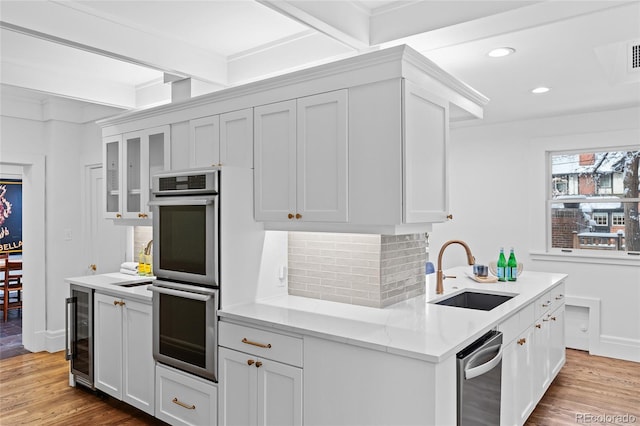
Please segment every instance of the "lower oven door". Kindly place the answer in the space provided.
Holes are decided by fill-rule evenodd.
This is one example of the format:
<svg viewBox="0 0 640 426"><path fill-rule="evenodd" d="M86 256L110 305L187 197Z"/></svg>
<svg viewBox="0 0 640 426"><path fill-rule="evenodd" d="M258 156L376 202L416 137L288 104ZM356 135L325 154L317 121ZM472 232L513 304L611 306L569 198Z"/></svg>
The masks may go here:
<svg viewBox="0 0 640 426"><path fill-rule="evenodd" d="M153 294L153 354L156 361L213 381L217 381L217 322L218 290L193 286L155 281L154 285L149 287Z"/></svg>

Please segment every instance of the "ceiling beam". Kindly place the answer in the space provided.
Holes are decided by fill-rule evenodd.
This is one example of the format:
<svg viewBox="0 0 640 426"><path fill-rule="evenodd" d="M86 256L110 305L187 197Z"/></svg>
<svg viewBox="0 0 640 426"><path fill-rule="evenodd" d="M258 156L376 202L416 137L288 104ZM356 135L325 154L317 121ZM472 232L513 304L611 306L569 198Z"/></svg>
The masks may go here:
<svg viewBox="0 0 640 426"><path fill-rule="evenodd" d="M115 59L169 73L186 77L191 77L214 84L227 85L227 75L226 58L185 43L146 32L101 15L75 2L37 2L2 2L2 24L4 28Z"/></svg>
<svg viewBox="0 0 640 426"><path fill-rule="evenodd" d="M281 0L256 0L260 3L276 11L316 30L359 52L371 50L369 37L370 31L370 17L369 13L352 2L347 1Z"/></svg>

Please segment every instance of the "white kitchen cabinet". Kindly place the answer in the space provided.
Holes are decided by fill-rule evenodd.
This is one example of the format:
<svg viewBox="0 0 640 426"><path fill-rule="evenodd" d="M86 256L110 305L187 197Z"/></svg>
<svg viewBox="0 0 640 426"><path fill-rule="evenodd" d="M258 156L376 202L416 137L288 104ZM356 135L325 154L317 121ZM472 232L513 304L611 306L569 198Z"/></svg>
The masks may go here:
<svg viewBox="0 0 640 426"><path fill-rule="evenodd" d="M249 108L218 115L189 120L189 167L208 167L217 165L249 168L253 168L253 108Z"/></svg>
<svg viewBox="0 0 640 426"><path fill-rule="evenodd" d="M254 139L255 165L255 220L282 222L290 221L315 222L346 222L348 218L348 157L347 128L347 90L340 90L257 107L254 110L255 135Z"/></svg>
<svg viewBox="0 0 640 426"><path fill-rule="evenodd" d="M122 174L121 170L122 158L122 135L114 135L103 139L103 153L102 157L104 163L102 168L103 180L105 187L105 193L104 207L105 205L104 217L108 219L117 219L122 217L122 205L121 186Z"/></svg>
<svg viewBox="0 0 640 426"><path fill-rule="evenodd" d="M503 332L503 363L502 386L501 425L523 425L564 364L565 360L564 321L564 283L543 294L543 295L511 317L500 324L499 330Z"/></svg>
<svg viewBox="0 0 640 426"><path fill-rule="evenodd" d="M157 127L103 138L104 181L106 190L105 217L115 219L150 219L150 211L147 204L150 198L150 194L153 174L170 168L170 126Z"/></svg>
<svg viewBox="0 0 640 426"><path fill-rule="evenodd" d="M303 375L301 366L302 358L302 339L239 325L221 322L220 333L219 364L220 376L219 381L220 391L219 400L220 411L219 424L224 425L302 425L302 397ZM244 351L236 350L241 347Z"/></svg>
<svg viewBox="0 0 640 426"><path fill-rule="evenodd" d="M156 417L172 425L195 426L204 425L213 426L217 425L217 408L218 386L214 383L170 367L159 364L156 367Z"/></svg>
<svg viewBox="0 0 640 426"><path fill-rule="evenodd" d="M210 167L220 164L220 154L219 150L220 144L220 119L218 115L189 120L189 168L204 167Z"/></svg>
<svg viewBox="0 0 640 426"><path fill-rule="evenodd" d="M152 354L152 308L149 304L99 293L95 293L94 310L95 355L94 375L95 387L114 397L150 414L154 415L154 362Z"/></svg>

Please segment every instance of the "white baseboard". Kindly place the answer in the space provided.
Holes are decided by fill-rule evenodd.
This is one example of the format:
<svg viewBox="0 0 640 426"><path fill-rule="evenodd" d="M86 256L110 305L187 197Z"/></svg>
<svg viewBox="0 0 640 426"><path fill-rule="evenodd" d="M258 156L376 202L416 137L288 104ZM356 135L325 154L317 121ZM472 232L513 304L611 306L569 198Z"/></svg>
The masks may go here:
<svg viewBox="0 0 640 426"><path fill-rule="evenodd" d="M598 352L590 351L591 354L613 358L637 362L640 362L640 340L634 339L623 338L615 336L605 335L601 335L599 345Z"/></svg>
<svg viewBox="0 0 640 426"><path fill-rule="evenodd" d="M46 331L46 335L45 346L44 350L51 353L61 351L65 349L65 342L66 336L65 331L63 328L62 330L50 331Z"/></svg>

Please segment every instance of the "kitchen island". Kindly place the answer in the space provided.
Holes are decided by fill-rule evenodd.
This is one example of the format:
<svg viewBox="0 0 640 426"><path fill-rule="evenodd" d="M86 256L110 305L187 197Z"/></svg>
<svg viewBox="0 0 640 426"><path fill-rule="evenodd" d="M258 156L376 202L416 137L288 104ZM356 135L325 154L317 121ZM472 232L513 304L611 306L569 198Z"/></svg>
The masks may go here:
<svg viewBox="0 0 640 426"><path fill-rule="evenodd" d="M220 311L220 424L231 424L238 410L236 399L226 387L236 370L230 365L244 361L248 369L259 360L265 375L271 361L296 369L289 377L288 402L301 407L291 406L294 424L298 422L308 425L323 424L456 424L456 354L491 329L503 331L502 424L523 424L564 362L563 301L564 274L527 271L514 283L479 284L466 276L471 267L459 267L446 272L458 278L444 280L444 295L435 295L435 278L427 278L428 293L383 309L370 308L291 296L282 296L225 308ZM437 305L433 302L465 290L514 295L511 299L489 311L485 311ZM258 395L257 412L267 415L269 398ZM284 339L281 345L288 349L282 352L270 339ZM517 376L525 386L522 390L516 382ZM530 370L531 379L523 380ZM239 353L250 356L234 358Z"/></svg>

